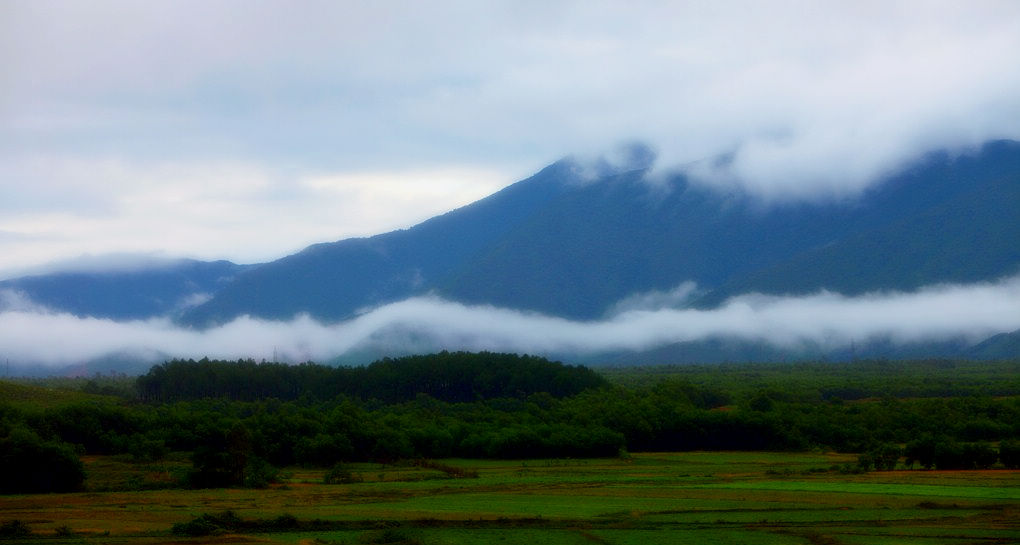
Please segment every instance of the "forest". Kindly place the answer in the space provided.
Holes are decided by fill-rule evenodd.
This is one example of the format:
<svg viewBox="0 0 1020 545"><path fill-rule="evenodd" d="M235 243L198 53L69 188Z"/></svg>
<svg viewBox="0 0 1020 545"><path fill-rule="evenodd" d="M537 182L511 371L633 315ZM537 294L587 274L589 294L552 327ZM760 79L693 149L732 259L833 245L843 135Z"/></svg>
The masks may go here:
<svg viewBox="0 0 1020 545"><path fill-rule="evenodd" d="M625 457L634 452L701 451L830 451L858 454L857 464L833 469L854 472L904 468L933 469L1018 468L1020 460L1020 362L929 361L730 365L592 369L515 354L445 352L438 354L381 360L365 367L331 367L309 363L294 365L249 361L177 360L158 365L140 377L63 381L78 392L62 401L37 393L47 384L0 383L0 493L18 493L77 490L88 486L80 456L117 455L150 462L175 453L187 453L191 467L169 481L139 484L143 487L265 487L283 467L342 468L344 463L457 458L504 459Z"/></svg>

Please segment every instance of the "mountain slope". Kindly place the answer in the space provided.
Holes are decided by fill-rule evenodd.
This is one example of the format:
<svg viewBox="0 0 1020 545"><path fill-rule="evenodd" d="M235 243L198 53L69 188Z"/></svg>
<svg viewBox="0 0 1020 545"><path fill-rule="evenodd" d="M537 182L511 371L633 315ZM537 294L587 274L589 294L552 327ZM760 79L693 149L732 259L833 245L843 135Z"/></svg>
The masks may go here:
<svg viewBox="0 0 1020 545"><path fill-rule="evenodd" d="M681 176L665 182L650 182L640 161L631 168L605 169L594 179L579 176L580 166L566 159L483 200L402 231L320 245L246 273L184 317L189 324L218 324L244 314L285 320L302 311L330 322L350 317L361 309L432 291L452 300L536 311L576 319L595 319L611 311L615 303L635 293L669 290L687 281L695 281L702 292L697 304L709 307L732 295L748 292L803 293L823 288L850 293L889 289L908 289L937 282L969 282L1014 274L1020 267L1020 198L1020 143L996 141L972 155L956 157L943 153L932 154L853 201L765 206L748 195L723 193L690 183Z"/></svg>
<svg viewBox="0 0 1020 545"><path fill-rule="evenodd" d="M938 283L969 283L1020 273L1020 151L1015 143L1001 142L986 146L980 157L963 157L953 161L943 154L929 158L929 164L890 182L883 194L872 195L871 201L882 200L867 217L882 213L886 218L867 218L849 234L824 246L801 253L781 263L732 280L698 301L701 306L711 307L731 296L751 292L779 294L805 294L824 289L854 296L872 290L909 290Z"/></svg>
<svg viewBox="0 0 1020 545"><path fill-rule="evenodd" d="M649 189L636 171L563 195L553 214L538 214L444 286L445 295L458 300L537 310L580 319L597 318L615 302L638 291L666 291L690 279L706 292L699 301L701 306L715 306L727 297L753 291L777 294L804 293L824 288L853 293L879 289L910 289L937 282L969 282L1012 274L1020 267L1020 147L1015 143L996 143L985 147L978 156L953 159L945 154L933 154L907 172L888 179L857 201L841 203L795 204L765 208L749 197L721 194L675 179L668 191Z"/></svg>
<svg viewBox="0 0 1020 545"><path fill-rule="evenodd" d="M243 314L275 319L288 319L299 313L308 313L323 320L338 320L348 318L362 308L394 301L431 290L449 275L488 247L509 229L568 188L562 181L575 179L571 164L562 161L549 166L530 178L472 204L426 221L410 229L375 236L314 245L298 253L265 265L242 276L217 294L213 300L190 311L183 317L186 323L205 326L223 322Z"/></svg>
<svg viewBox="0 0 1020 545"><path fill-rule="evenodd" d="M1007 359L1020 357L1020 330L999 334L991 337L974 346L970 347L964 354L966 357L974 359Z"/></svg>

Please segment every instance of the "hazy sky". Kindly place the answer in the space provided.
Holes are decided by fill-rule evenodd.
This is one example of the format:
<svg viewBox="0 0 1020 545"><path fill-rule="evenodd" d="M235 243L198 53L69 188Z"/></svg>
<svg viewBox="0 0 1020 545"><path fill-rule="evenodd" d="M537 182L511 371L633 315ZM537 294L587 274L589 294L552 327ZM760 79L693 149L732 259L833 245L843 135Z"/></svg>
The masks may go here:
<svg viewBox="0 0 1020 545"><path fill-rule="evenodd" d="M313 243L401 228L491 193L565 155L598 153L626 140L645 140L657 149L662 171L683 165L704 181L742 186L771 200L852 194L881 174L936 146L962 149L992 138L1020 138L1020 1L996 1L544 2L176 1L172 2L3 0L0 11L0 278L45 262L113 252L255 261L274 259ZM712 170L704 160L722 152L735 154L728 168Z"/></svg>

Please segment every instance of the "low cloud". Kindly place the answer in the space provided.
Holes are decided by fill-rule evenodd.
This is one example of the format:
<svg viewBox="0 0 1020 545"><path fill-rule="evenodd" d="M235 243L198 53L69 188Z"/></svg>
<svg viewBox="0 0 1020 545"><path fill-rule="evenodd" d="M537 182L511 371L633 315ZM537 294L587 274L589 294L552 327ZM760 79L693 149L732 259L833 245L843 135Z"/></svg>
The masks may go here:
<svg viewBox="0 0 1020 545"><path fill-rule="evenodd" d="M9 312L36 313L50 313L51 311L45 307L36 303L26 294L20 291L11 289L2 289L0 292L0 316Z"/></svg>
<svg viewBox="0 0 1020 545"><path fill-rule="evenodd" d="M47 264L19 269L12 269L11 277L22 276L41 275L55 273L102 273L121 272L126 273L165 269L178 265L184 260L180 258L172 258L157 252L143 253L125 253L121 252L105 254L84 254L79 257L54 261ZM0 279L5 277L4 273L0 270Z"/></svg>
<svg viewBox="0 0 1020 545"><path fill-rule="evenodd" d="M644 350L673 343L722 337L762 341L786 348L807 344L836 347L878 339L901 343L964 338L974 342L998 333L1020 330L1020 276L992 283L935 286L909 293L887 292L851 297L825 292L803 297L748 295L733 298L715 310L674 309L651 297L651 305L634 305L604 320L584 322L488 306L470 306L433 297L419 297L387 305L340 324L322 324L304 315L283 323L245 317L207 331L186 330L166 320L118 322L47 312L19 299L0 313L0 355L14 362L55 366L80 363L112 354L129 354L147 361L166 357L271 358L275 352L288 361L323 361L369 347L388 346L394 354L427 350L484 350L525 352L535 354L567 353L590 354L612 351ZM682 286L675 293L682 294L690 288Z"/></svg>
<svg viewBox="0 0 1020 545"><path fill-rule="evenodd" d="M698 293L697 284L691 281L687 281L668 291L655 290L631 295L619 301L612 306L607 314L612 316L631 311L651 311L674 308L681 308L687 305Z"/></svg>

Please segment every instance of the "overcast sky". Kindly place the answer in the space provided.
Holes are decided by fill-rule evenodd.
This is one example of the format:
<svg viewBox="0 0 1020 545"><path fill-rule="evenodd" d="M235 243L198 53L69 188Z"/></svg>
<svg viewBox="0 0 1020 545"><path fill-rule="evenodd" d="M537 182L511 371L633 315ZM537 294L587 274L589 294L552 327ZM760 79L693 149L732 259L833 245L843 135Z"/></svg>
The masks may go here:
<svg viewBox="0 0 1020 545"><path fill-rule="evenodd" d="M706 183L737 185L771 200L852 195L878 177L932 148L966 149L992 138L1020 138L1020 1L700 2L454 2L90 1L2 0L0 12L0 278L52 261L114 252L255 262L287 255L311 243L402 228L491 193L565 155L598 153L626 140L644 140L658 150L660 171L683 165ZM712 171L704 160L721 153L734 153L730 166Z"/></svg>

